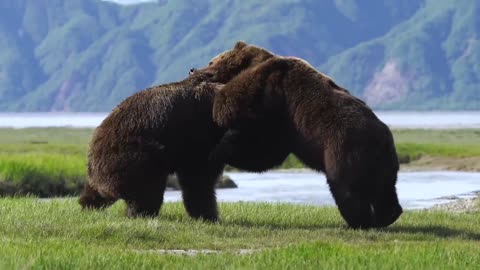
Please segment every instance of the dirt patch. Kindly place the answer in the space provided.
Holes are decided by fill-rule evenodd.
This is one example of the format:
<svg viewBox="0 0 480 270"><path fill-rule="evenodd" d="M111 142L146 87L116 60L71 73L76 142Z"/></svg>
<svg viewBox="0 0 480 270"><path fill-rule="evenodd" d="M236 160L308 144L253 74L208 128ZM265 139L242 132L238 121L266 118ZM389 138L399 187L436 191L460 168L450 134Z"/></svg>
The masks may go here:
<svg viewBox="0 0 480 270"><path fill-rule="evenodd" d="M401 164L401 171L421 171L442 170L459 171L480 172L480 157L448 157L434 156L436 157L428 156L424 156L417 160L413 161L407 164Z"/></svg>

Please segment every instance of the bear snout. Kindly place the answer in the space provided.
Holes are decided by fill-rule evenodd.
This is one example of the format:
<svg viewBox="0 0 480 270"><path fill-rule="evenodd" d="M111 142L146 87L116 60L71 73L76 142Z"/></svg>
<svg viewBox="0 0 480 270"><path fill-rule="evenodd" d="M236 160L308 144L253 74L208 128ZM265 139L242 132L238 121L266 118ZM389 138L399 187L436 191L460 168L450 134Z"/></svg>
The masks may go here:
<svg viewBox="0 0 480 270"><path fill-rule="evenodd" d="M191 68L189 71L189 75L198 74L200 75L198 76L205 78L203 79L209 82L216 82L216 72L207 68L198 69L194 68Z"/></svg>

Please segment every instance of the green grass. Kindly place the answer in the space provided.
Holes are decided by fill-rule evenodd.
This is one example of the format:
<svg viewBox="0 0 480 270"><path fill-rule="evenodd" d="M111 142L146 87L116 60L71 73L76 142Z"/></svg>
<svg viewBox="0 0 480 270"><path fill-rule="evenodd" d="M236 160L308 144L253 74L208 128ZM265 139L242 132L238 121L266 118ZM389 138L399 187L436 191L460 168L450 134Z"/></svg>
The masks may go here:
<svg viewBox="0 0 480 270"><path fill-rule="evenodd" d="M335 208L276 204L246 203L225 203L220 205L222 222L218 225L194 221L187 217L181 203L167 203L162 209L160 217L152 219L127 219L124 214L124 202L119 202L109 209L99 212L81 211L76 199L41 201L34 198L0 198L0 269L214 269L475 269L480 263L480 223L480 213L459 214L436 211L406 211L394 225L383 230L360 231L347 229ZM165 255L157 251L166 249L204 249L220 251L220 253L193 256ZM252 254L238 255L240 249L255 250Z"/></svg>
<svg viewBox="0 0 480 270"><path fill-rule="evenodd" d="M236 203L220 204L222 222L216 225L190 220L180 203L168 203L162 208L161 217L153 219L129 219L124 216L125 206L121 201L106 211L96 212L81 211L76 198L46 201L33 198L0 198L0 269L238 269L475 269L480 263L480 213L459 214L436 211L407 211L396 224L384 230L358 231L347 229L335 208L328 208L280 204ZM51 128L17 130L0 128L0 188L17 190L33 193L31 188L46 193L68 194L72 190L78 191L85 176L86 152L92 129ZM456 157L480 156L480 130L393 130L399 154L413 159L422 155L440 155ZM159 254L159 249L206 249L220 251L219 254L201 254L193 257ZM292 156L284 163L283 168L302 167L301 163ZM254 249L253 254L239 255L239 249Z"/></svg>

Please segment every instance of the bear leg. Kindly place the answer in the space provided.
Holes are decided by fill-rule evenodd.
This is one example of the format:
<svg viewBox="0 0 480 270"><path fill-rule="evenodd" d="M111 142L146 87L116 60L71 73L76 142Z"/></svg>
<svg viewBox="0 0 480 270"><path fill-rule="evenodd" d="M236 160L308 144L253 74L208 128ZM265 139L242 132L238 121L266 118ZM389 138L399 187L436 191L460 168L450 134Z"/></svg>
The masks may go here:
<svg viewBox="0 0 480 270"><path fill-rule="evenodd" d="M97 191L93 188L90 185L87 180L87 182L85 182L84 190L80 196L79 202L83 209L101 209L106 208L112 205L117 199L113 198L108 198L103 196Z"/></svg>
<svg viewBox="0 0 480 270"><path fill-rule="evenodd" d="M288 156L290 152L290 148L285 139L277 134L270 134L265 131L260 132L261 135L257 134L258 128L251 128L256 132L242 131L231 129L227 131L221 140L211 152L209 158L210 163L215 164L227 164L240 169L252 172L263 172L273 168L282 164Z"/></svg>
<svg viewBox="0 0 480 270"><path fill-rule="evenodd" d="M196 170L192 169L190 170L185 170L177 171L177 175L182 190L182 194L185 208L190 217L197 219L201 219L214 222L218 222L218 214L215 190L214 188L218 178L221 174L221 170L215 170L215 172L210 172L203 170Z"/></svg>
<svg viewBox="0 0 480 270"><path fill-rule="evenodd" d="M349 226L354 229L368 229L374 227L373 218L372 207L368 198L367 194L364 192L358 191L347 185L342 183L333 183L329 181L330 190L334 198L340 212L340 213Z"/></svg>
<svg viewBox="0 0 480 270"><path fill-rule="evenodd" d="M377 195L373 203L374 215L374 227L386 227L390 225L396 221L404 211L399 203L397 194L394 186L392 186Z"/></svg>
<svg viewBox="0 0 480 270"><path fill-rule="evenodd" d="M131 193L125 200L127 204L127 216L132 218L141 217L153 217L158 216L160 208L163 203L164 197L164 193L166 186L167 176L166 175L157 177L153 180L148 182L150 184L134 189L136 190L129 193Z"/></svg>

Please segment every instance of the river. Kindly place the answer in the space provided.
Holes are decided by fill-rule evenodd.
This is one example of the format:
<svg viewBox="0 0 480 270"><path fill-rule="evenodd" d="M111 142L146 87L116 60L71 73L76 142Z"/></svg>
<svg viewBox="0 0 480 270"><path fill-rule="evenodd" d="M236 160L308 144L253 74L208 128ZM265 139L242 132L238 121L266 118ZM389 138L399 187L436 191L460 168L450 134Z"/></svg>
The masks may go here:
<svg viewBox="0 0 480 270"><path fill-rule="evenodd" d="M420 112L410 111L406 112L398 111L377 111L376 113L379 118L388 125L393 128L418 128L441 129L466 128L480 128L480 111L432 112ZM78 128L85 127L97 127L107 115L107 113L0 113L0 127L26 128L29 127L74 127Z"/></svg>
<svg viewBox="0 0 480 270"><path fill-rule="evenodd" d="M230 202L240 201L263 202L282 202L313 205L335 205L323 174L312 172L277 172L273 171L260 174L250 173L227 173L238 185L238 189L223 189L217 190L217 197L219 201ZM415 209L428 208L436 204L446 203L459 198L467 198L475 196L476 192L480 192L480 173L433 171L429 172L400 172L398 177L397 190L401 205L406 209ZM165 201L181 201L181 193L177 191L166 191Z"/></svg>

